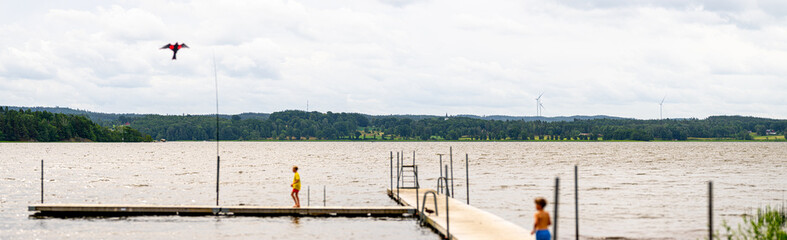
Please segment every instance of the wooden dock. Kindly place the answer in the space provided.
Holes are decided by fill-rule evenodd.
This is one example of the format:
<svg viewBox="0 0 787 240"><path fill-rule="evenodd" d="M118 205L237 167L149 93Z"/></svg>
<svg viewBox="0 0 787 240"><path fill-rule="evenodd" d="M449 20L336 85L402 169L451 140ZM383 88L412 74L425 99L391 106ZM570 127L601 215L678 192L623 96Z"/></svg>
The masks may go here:
<svg viewBox="0 0 787 240"><path fill-rule="evenodd" d="M430 226L445 237L447 233L447 227L450 227L450 233L451 239L471 240L480 239L526 239L530 240L534 239L529 230L503 219L495 215L466 204L464 202L449 198L448 208L449 224L446 224L446 196L438 193L437 198L437 209L436 213L425 213L425 223ZM416 189L399 189L399 197L396 196L397 192L388 190L388 195L403 206L415 206L416 202ZM434 199L430 193L425 203L421 202L427 191L434 191L431 189L418 189L418 197L419 205L425 204L426 208L433 210L435 205Z"/></svg>
<svg viewBox="0 0 787 240"><path fill-rule="evenodd" d="M305 216L328 217L339 216L356 217L379 216L402 217L419 217L415 205L417 196L420 205L425 205L427 209L435 212L423 214L424 222L443 236L450 234L451 239L471 240L480 239L534 239L529 230L490 213L448 197L449 221L446 221L446 195L437 194L435 207L435 200L430 193L425 202L421 202L426 192L434 190L428 189L419 189L416 197L416 189L399 189L398 194L396 190L387 192L390 197L402 206L394 206L308 207L295 208L291 207L257 206L222 206L200 205L131 205L109 204L38 204L29 206L27 210L35 212L34 216L77 217L86 216L104 217L154 215L172 215L195 216L215 215L222 216Z"/></svg>
<svg viewBox="0 0 787 240"><path fill-rule="evenodd" d="M346 216L350 217L367 216L381 216L410 217L414 215L416 209L406 206L383 206L377 207L373 206L333 207L303 207L299 208L287 207L259 206L220 206L198 205L118 205L96 204L38 204L27 207L29 211L35 211L36 216L127 216L154 215L182 215L186 216L215 215L256 216Z"/></svg>

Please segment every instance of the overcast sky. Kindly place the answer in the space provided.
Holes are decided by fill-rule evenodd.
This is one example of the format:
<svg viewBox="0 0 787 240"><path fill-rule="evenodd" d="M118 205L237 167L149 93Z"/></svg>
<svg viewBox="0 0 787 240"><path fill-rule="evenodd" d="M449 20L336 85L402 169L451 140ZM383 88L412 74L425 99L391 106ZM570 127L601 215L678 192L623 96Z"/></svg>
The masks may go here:
<svg viewBox="0 0 787 240"><path fill-rule="evenodd" d="M590 1L574 0L459 1L455 0L303 1L157 1L1 1L0 6L0 105L25 106L57 106L118 113L201 114L215 112L213 54L217 67L221 113L266 112L305 108L308 99L309 110L377 114L458 114L535 116L537 96L543 92L543 116L604 115L650 119L659 118L659 102L665 97L663 112L665 118L744 115L787 119L787 1L669 0ZM171 51L157 48L178 41L192 47L178 52L178 60L171 61Z"/></svg>

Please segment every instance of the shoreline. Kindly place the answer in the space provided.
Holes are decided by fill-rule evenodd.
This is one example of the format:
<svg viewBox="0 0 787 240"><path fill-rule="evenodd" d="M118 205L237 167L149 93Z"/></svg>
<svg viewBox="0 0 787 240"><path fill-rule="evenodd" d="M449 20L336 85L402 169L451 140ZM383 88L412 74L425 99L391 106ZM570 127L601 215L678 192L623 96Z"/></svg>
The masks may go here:
<svg viewBox="0 0 787 240"><path fill-rule="evenodd" d="M544 140L426 140L428 141L420 140L222 140L219 142L373 142L410 142L427 143L450 142L496 143L509 143L528 142L537 143L542 142L546 143L557 142L586 143L614 143L618 142L645 143L658 143L669 142L673 143L690 142L734 142L757 143L772 143L787 142L785 139L765 140L734 140L655 140L647 141L625 140ZM0 141L0 143L167 143L165 142L108 142L86 141L55 141L51 142L31 141ZM170 140L166 142L217 142L214 140Z"/></svg>

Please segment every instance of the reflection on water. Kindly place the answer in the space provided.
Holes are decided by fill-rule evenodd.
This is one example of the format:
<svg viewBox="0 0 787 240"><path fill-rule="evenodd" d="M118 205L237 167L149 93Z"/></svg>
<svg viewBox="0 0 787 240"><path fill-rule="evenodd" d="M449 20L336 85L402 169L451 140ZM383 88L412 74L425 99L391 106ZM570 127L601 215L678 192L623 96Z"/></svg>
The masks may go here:
<svg viewBox="0 0 787 240"><path fill-rule="evenodd" d="M579 165L580 226L582 238L656 238L679 239L704 237L707 223L707 180L714 180L716 224L725 219L735 224L740 214L760 206L783 203L787 180L782 173L787 172L787 143L504 143L274 142L229 142L221 144L221 205L251 205L292 206L289 184L292 178L291 165L298 165L304 188L310 192L307 200L319 206L325 201L328 206L390 206L395 204L383 193L390 183L389 175L390 151L404 150L408 161L416 150L422 186L434 188L439 172L438 153L448 153L448 147L453 145L454 157L443 156L444 165L453 160L456 196L464 201L466 195L464 154L469 153L471 205L489 211L528 229L532 226L533 198L542 196L553 202L554 177L561 177L559 230L561 238L573 237L574 225L573 165ZM46 203L215 204L215 143L202 142L169 142L165 143L0 143L2 167L0 173L0 238L40 238L63 237L86 238L164 238L175 235L196 238L214 238L423 239L439 238L431 230L419 227L414 219L388 218L366 218L140 217L97 219L30 219L26 206L39 202L40 160L46 160Z"/></svg>

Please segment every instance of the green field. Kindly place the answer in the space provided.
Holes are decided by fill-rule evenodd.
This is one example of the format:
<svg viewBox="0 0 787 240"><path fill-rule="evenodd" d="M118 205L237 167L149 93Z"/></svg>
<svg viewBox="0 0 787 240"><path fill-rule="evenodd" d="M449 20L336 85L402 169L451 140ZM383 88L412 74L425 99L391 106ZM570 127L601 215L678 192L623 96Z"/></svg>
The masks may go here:
<svg viewBox="0 0 787 240"><path fill-rule="evenodd" d="M754 134L752 134L753 139L759 141L783 141L785 140L785 136L783 135L773 135L761 136Z"/></svg>

